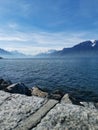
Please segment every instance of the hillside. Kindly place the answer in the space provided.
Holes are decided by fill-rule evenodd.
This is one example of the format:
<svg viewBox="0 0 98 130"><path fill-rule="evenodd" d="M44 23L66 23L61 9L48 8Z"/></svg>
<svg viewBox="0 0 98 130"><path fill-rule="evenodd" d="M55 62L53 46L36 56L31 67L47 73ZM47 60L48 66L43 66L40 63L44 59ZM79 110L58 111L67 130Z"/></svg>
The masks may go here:
<svg viewBox="0 0 98 130"><path fill-rule="evenodd" d="M98 41L96 40L93 42L89 41L85 41L78 44L70 48L63 48L62 50L58 51L54 52L56 53L51 53L51 56L59 56L74 55L82 55L86 56L89 55L87 56L92 55L96 55L97 57L98 51Z"/></svg>
<svg viewBox="0 0 98 130"><path fill-rule="evenodd" d="M24 54L17 51L8 51L0 48L0 57L7 58L26 58L28 56Z"/></svg>

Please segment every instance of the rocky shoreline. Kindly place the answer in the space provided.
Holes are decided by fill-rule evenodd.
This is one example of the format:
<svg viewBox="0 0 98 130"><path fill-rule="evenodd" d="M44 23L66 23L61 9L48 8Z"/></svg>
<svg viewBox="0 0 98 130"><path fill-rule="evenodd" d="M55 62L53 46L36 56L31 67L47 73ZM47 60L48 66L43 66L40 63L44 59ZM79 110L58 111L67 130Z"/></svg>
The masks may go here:
<svg viewBox="0 0 98 130"><path fill-rule="evenodd" d="M27 87L22 83L14 83L14 84L10 81L5 81L4 79L0 79L0 126L0 130L98 130L98 103L96 102L80 102L76 99L70 95L57 90L51 93L44 91L38 87L29 88Z"/></svg>

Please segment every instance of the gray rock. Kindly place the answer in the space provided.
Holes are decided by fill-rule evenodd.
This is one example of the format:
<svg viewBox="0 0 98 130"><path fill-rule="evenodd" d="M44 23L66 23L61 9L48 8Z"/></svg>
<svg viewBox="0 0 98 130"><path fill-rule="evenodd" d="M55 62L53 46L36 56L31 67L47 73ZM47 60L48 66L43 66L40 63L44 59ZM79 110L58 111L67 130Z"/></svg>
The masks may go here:
<svg viewBox="0 0 98 130"><path fill-rule="evenodd" d="M11 85L12 84L11 81L5 81L4 79L0 79L0 90L5 90L7 86Z"/></svg>
<svg viewBox="0 0 98 130"><path fill-rule="evenodd" d="M61 102L62 103L73 104L77 105L84 106L84 104L79 102L76 98L69 95L70 94L65 94L62 99Z"/></svg>
<svg viewBox="0 0 98 130"><path fill-rule="evenodd" d="M18 126L13 130L28 130L32 128L37 125L46 114L59 102L55 100L50 100L44 105L35 113L22 122L19 126Z"/></svg>
<svg viewBox="0 0 98 130"><path fill-rule="evenodd" d="M10 98L10 94L8 93L3 92L5 91L0 91L0 105L1 105L7 100Z"/></svg>
<svg viewBox="0 0 98 130"><path fill-rule="evenodd" d="M69 97L69 94L65 94L62 99L61 102L63 103L72 104L72 102Z"/></svg>
<svg viewBox="0 0 98 130"><path fill-rule="evenodd" d="M14 130L16 126L18 126L20 122L24 120L30 116L34 113L46 102L44 98L41 98L33 96L29 96L17 94L13 94L2 91L0 91L0 130L12 130L12 129Z"/></svg>
<svg viewBox="0 0 98 130"><path fill-rule="evenodd" d="M93 102L80 102L85 108L89 108L93 110L94 109L96 109L95 103Z"/></svg>
<svg viewBox="0 0 98 130"><path fill-rule="evenodd" d="M73 103L70 99L68 94L64 95L60 103L56 100L52 100L47 98L42 98L34 96L29 96L17 94L7 93L9 92L0 91L0 130L45 130L98 130L98 109L96 109L97 103L96 104L92 102L80 102L81 106L80 105L72 104ZM77 104L77 100L73 98L73 99Z"/></svg>
<svg viewBox="0 0 98 130"><path fill-rule="evenodd" d="M94 106L96 107L97 110L98 108L98 102L97 102L95 104L94 102Z"/></svg>
<svg viewBox="0 0 98 130"><path fill-rule="evenodd" d="M33 87L32 90L32 95L33 95L40 97L44 97L42 98L48 97L48 93L43 91L39 88L37 87Z"/></svg>
<svg viewBox="0 0 98 130"><path fill-rule="evenodd" d="M31 96L31 90L22 83L17 83L13 84L9 86L4 90L11 93L15 93L24 94L28 96Z"/></svg>
<svg viewBox="0 0 98 130"><path fill-rule="evenodd" d="M59 90L55 90L54 92L50 93L49 98L53 99L58 100L60 101L64 94L63 92Z"/></svg>
<svg viewBox="0 0 98 130"><path fill-rule="evenodd" d="M50 94L49 97L50 99L61 100L61 98L62 98L60 94Z"/></svg>
<svg viewBox="0 0 98 130"><path fill-rule="evenodd" d="M86 107L78 106L79 105L67 104L62 103L58 104L50 111L49 112L42 120L40 124L39 122L39 126L38 124L37 127L36 127L31 130L45 130L43 129L52 130L98 130L98 111L95 109L91 109L90 107Z"/></svg>

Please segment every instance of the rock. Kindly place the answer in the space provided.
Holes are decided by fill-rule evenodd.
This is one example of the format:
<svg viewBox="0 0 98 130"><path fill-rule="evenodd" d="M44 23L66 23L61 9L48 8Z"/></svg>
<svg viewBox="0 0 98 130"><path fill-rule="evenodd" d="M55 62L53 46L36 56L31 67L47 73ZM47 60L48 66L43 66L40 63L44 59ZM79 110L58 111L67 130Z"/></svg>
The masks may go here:
<svg viewBox="0 0 98 130"><path fill-rule="evenodd" d="M77 105L84 106L84 104L79 102L76 98L68 94L65 94L62 99L61 101L62 103L73 104Z"/></svg>
<svg viewBox="0 0 98 130"><path fill-rule="evenodd" d="M97 110L98 108L98 102L97 102L95 104L94 102L94 106L96 107Z"/></svg>
<svg viewBox="0 0 98 130"><path fill-rule="evenodd" d="M61 98L62 98L60 94L53 94L53 93L49 95L49 97L50 99L61 100Z"/></svg>
<svg viewBox="0 0 98 130"><path fill-rule="evenodd" d="M0 79L0 90L5 90L7 86L11 85L12 84L11 81L5 81L4 79Z"/></svg>
<svg viewBox="0 0 98 130"><path fill-rule="evenodd" d="M62 99L61 102L63 103L72 104L72 101L70 99L69 94L65 94Z"/></svg>
<svg viewBox="0 0 98 130"><path fill-rule="evenodd" d="M46 97L48 97L48 93L43 91L39 88L37 87L33 87L32 91L32 95L45 98Z"/></svg>
<svg viewBox="0 0 98 130"><path fill-rule="evenodd" d="M65 93L59 90L56 90L52 93L55 94L60 94L62 97L64 94Z"/></svg>
<svg viewBox="0 0 98 130"><path fill-rule="evenodd" d="M85 108L89 108L93 110L94 109L96 109L95 103L93 102L80 102L81 106L84 106Z"/></svg>
<svg viewBox="0 0 98 130"><path fill-rule="evenodd" d="M15 130L15 129L20 123L21 122L23 121L23 123L25 119L29 119L27 118L33 114L45 104L46 100L43 98L41 98L33 96L29 96L17 94L12 94L7 92L1 91L0 92L0 130ZM20 130L24 130L26 129L22 129Z"/></svg>
<svg viewBox="0 0 98 130"><path fill-rule="evenodd" d="M32 115L26 119L21 123L20 124L20 125L16 127L17 128L13 130L29 130L37 125L46 114L59 102L56 100L50 100L45 103L47 104L45 104L36 112Z"/></svg>
<svg viewBox="0 0 98 130"><path fill-rule="evenodd" d="M36 127L31 130L45 130L43 129L52 130L98 130L98 110L89 108L88 107L84 107L77 105L70 104L58 103L54 108L50 110L47 114Z"/></svg>
<svg viewBox="0 0 98 130"><path fill-rule="evenodd" d="M84 106L81 102L80 104L80 101L77 100L79 99L77 99L73 96L71 94L70 99L71 100L73 104L77 105Z"/></svg>
<svg viewBox="0 0 98 130"><path fill-rule="evenodd" d="M12 93L24 94L28 96L31 96L31 90L22 83L17 83L13 84L7 87L5 91Z"/></svg>
<svg viewBox="0 0 98 130"><path fill-rule="evenodd" d="M61 100L62 96L63 98L64 93L59 90L55 90L54 92L50 93L49 98L59 100Z"/></svg>
<svg viewBox="0 0 98 130"><path fill-rule="evenodd" d="M96 107L95 108L94 103L90 102L80 102L80 104L84 105L84 107L79 105L73 104L71 102L73 99L77 104L77 99L73 98L71 101L69 94L65 94L60 102L56 100L45 98L35 97L37 96L29 96L17 94L10 93L2 91L0 91L0 130L98 130L98 109L96 109L96 108L98 104L96 103L95 102Z"/></svg>

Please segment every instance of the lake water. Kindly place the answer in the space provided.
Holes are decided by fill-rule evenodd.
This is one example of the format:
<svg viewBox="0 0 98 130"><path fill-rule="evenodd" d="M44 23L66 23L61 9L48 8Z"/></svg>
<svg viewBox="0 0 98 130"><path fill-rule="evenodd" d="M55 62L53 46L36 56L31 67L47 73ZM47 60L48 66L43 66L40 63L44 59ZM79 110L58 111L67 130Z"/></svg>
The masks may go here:
<svg viewBox="0 0 98 130"><path fill-rule="evenodd" d="M67 92L72 93L81 99L89 99L97 100L98 94L98 58L75 58L67 57L69 58L59 59L4 59L0 60L0 77L5 79L10 80L15 83L16 82L21 82L25 83L28 87L32 87L35 85L37 85L41 87L42 88L46 88L50 90L60 89L63 91Z"/></svg>

